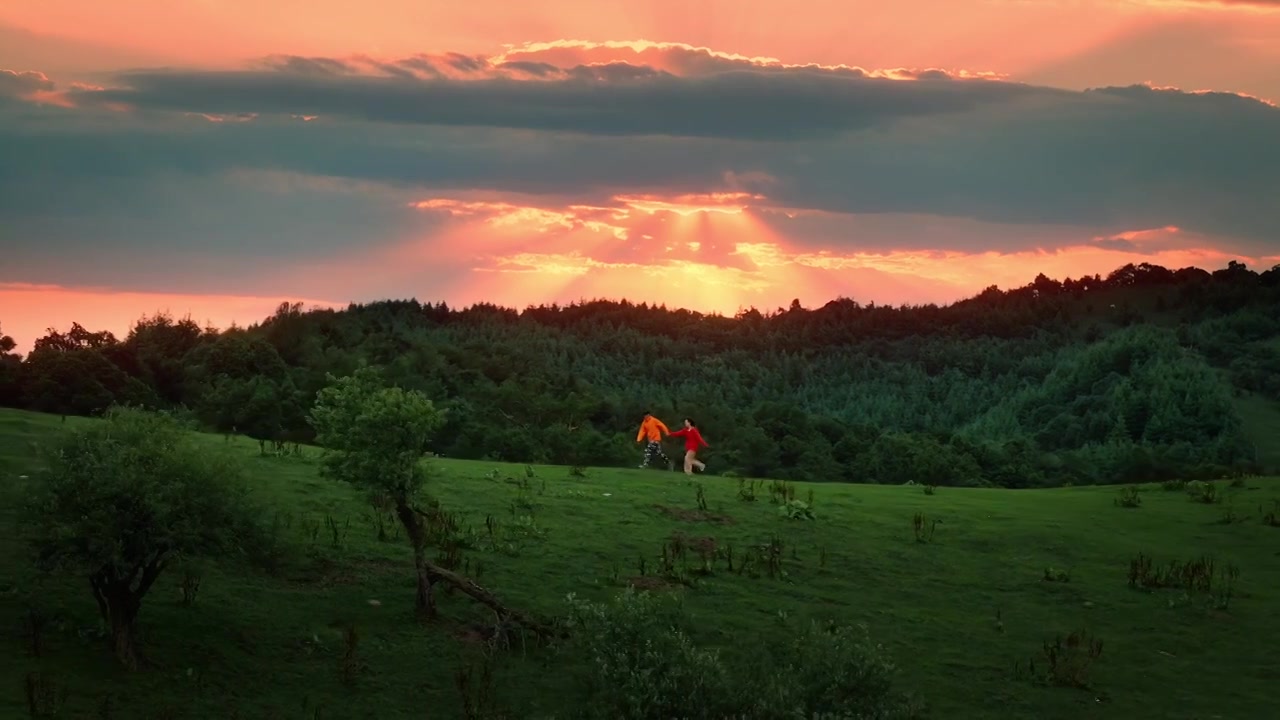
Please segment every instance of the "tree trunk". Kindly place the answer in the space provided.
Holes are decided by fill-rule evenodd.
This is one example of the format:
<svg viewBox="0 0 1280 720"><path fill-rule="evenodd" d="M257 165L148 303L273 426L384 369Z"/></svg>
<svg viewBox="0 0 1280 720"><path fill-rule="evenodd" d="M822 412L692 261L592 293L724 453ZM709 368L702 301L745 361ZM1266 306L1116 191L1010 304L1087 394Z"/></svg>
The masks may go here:
<svg viewBox="0 0 1280 720"><path fill-rule="evenodd" d="M160 552L144 565L134 567L126 576L120 576L113 567L104 567L89 577L91 588L103 619L110 631L112 649L119 661L129 670L138 669L140 659L135 640L135 622L141 606L141 601L164 568L165 556Z"/></svg>
<svg viewBox="0 0 1280 720"><path fill-rule="evenodd" d="M134 635L134 625L140 606L140 598L135 595L127 583L104 573L100 573L90 578L90 583L102 617L109 629L112 649L119 661L129 670L136 670L139 662Z"/></svg>
<svg viewBox="0 0 1280 720"><path fill-rule="evenodd" d="M426 559L425 553L415 550L415 561L419 569L420 586L424 572L431 582L443 581L479 602L491 608L503 619L509 619L533 631L541 637L550 637L563 634L548 624L541 622L529 615L505 606L493 594L470 579L439 566ZM425 512L411 508L410 512L414 514L418 532L425 542L425 532L422 525ZM404 521L404 515L400 514L401 520ZM397 513L401 512L398 506Z"/></svg>
<svg viewBox="0 0 1280 720"><path fill-rule="evenodd" d="M490 592L469 579L425 560L426 569L436 578L445 581L469 596L494 610L502 619L509 619L533 631L540 636L550 637L560 634L552 627L520 611L505 606Z"/></svg>
<svg viewBox="0 0 1280 720"><path fill-rule="evenodd" d="M434 578L426 557L426 534L422 519L404 499L396 498L396 513L405 529L413 550L417 584L415 600L415 610L426 618L433 618L437 615L433 587Z"/></svg>

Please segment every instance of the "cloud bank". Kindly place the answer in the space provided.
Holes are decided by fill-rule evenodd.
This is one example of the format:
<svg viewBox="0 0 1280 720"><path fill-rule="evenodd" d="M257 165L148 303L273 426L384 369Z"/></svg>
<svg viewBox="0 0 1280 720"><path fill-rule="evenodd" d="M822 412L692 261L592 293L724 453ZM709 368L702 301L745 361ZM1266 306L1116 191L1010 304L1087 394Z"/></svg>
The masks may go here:
<svg viewBox="0 0 1280 720"><path fill-rule="evenodd" d="M772 267L797 271L789 280L838 294L842 287L878 283L925 300L946 299L984 279L951 277L926 265L956 255L1024 257L1024 265L1078 247L1107 264L1124 254L1215 261L1236 254L1257 261L1280 255L1280 109L1262 98L1135 85L1074 91L1038 86L977 69L888 68L786 63L673 43L562 41L510 47L498 55L425 54L404 58L271 56L233 72L180 68L118 72L97 86L65 85L34 70L0 71L0 214L7 257L0 280L141 288L167 292L285 293L340 299L401 294L427 297L467 276L471 293L494 291L476 272L534 272L576 278L630 268L635 283L531 285L526 296L644 287L643 279L719 267L725 286L758 287ZM939 285L923 290L918 275L931 272ZM341 274L361 266L364 280Z"/></svg>

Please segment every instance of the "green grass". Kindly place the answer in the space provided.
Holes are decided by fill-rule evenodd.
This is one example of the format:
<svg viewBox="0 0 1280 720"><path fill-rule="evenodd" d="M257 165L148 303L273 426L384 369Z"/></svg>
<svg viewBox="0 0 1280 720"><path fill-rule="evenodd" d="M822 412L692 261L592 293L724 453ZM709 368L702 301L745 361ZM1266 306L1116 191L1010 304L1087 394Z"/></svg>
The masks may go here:
<svg viewBox="0 0 1280 720"><path fill-rule="evenodd" d="M1251 393L1234 398L1235 408L1243 423L1243 428L1246 436L1257 448L1259 461L1268 472L1280 473L1280 434L1276 433L1280 425L1280 404L1256 393Z"/></svg>
<svg viewBox="0 0 1280 720"><path fill-rule="evenodd" d="M1116 507L1117 487L1030 491L941 489L929 496L918 486L797 486L797 498L813 490L816 521L781 518L764 487L753 504L738 499L735 479L700 477L710 510L732 516L733 524L682 522L657 512L655 504L694 510L696 487L677 473L592 468L580 479L562 467L538 467L523 491L524 466L440 460L431 493L481 531L487 514L512 528L512 503L520 495L534 504L533 521L546 535L523 537L515 554L468 551L470 566L484 565L478 581L511 605L549 615L562 611L567 593L604 600L637 572L641 555L655 568L663 542L676 530L742 548L778 537L785 543L784 580L718 572L682 592L696 639L731 650L745 638L786 637L783 619L827 618L863 623L900 664L902 686L920 693L938 718L1252 718L1272 715L1275 684L1280 679L1278 589L1280 585L1280 529L1262 524L1257 507L1280 498L1274 480L1252 479L1237 489L1221 483L1241 522L1220 523L1226 505L1193 504L1185 493L1146 487L1139 508ZM24 553L15 498L0 504L0 620L5 625L0 648L0 717L26 717L23 677L37 669L68 689L66 717L92 717L105 696L112 695L116 717L226 717L234 707L242 718L310 718L318 705L326 718L459 717L454 671L475 645L456 636L464 625L492 615L461 594L442 595L440 621L426 626L413 620L413 579L407 543L378 541L366 504L355 492L317 476L317 450L300 459L258 457L256 444L207 435L208 444L243 455L262 499L287 519L294 557L277 576L229 564L208 566L196 604L180 606L177 572L162 578L145 602L139 623L150 668L132 675L119 670L95 633L100 625L84 578L37 578ZM1240 567L1238 591L1227 612L1206 610L1175 591L1142 592L1127 587L1128 561L1141 551L1161 563L1210 555ZM500 698L521 718L555 713L581 667L574 657L533 648L504 655L496 676ZM1014 676L1014 665L1032 658L1043 668L1042 641L1083 627L1105 642L1088 690L1051 687ZM31 446L62 427L58 417L0 410L0 481L11 490L35 467ZM43 657L28 657L19 627L31 598L59 621L49 627ZM364 669L351 688L339 680L345 624L357 626ZM350 531L337 549L323 526L313 543L304 527L329 515ZM916 542L911 527L915 512L941 521L931 543ZM1069 572L1070 582L1045 582L1048 566Z"/></svg>

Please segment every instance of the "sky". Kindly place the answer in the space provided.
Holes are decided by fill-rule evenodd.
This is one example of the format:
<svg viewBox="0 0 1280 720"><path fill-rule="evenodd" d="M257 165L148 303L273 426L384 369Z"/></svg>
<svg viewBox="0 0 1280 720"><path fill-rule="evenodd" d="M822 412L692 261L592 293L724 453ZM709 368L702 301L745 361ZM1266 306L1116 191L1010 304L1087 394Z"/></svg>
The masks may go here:
<svg viewBox="0 0 1280 720"><path fill-rule="evenodd" d="M1216 269L1235 259L1261 271L1280 261L1280 0L625 0L434 3L411 0L6 0L0 4L0 329L25 349L49 327L65 330L73 322L123 335L140 316L163 311L220 327L261 321L283 300L321 306L395 298L514 306L610 297L730 314L744 308L815 307L837 297L892 304L949 303L991 286L1021 287L1040 273L1060 279L1110 271L1129 262Z"/></svg>

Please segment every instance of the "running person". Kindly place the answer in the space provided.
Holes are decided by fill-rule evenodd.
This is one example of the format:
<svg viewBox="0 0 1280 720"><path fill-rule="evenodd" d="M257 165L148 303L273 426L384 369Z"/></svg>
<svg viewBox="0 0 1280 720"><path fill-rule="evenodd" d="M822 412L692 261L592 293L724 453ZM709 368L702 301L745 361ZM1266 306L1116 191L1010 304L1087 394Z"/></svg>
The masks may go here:
<svg viewBox="0 0 1280 720"><path fill-rule="evenodd" d="M646 411L635 441L639 442L643 439L647 439L643 461L639 467L648 468L654 460L659 458L669 467L671 463L663 451L661 444L662 434L672 434L665 424L650 413Z"/></svg>
<svg viewBox="0 0 1280 720"><path fill-rule="evenodd" d="M696 459L697 450L710 446L703 438L695 423L690 418L684 418L684 429L668 433L672 437L684 437L686 449L684 461L684 472L688 475L693 475L693 468L697 468L699 472L704 472L706 467L704 463Z"/></svg>

